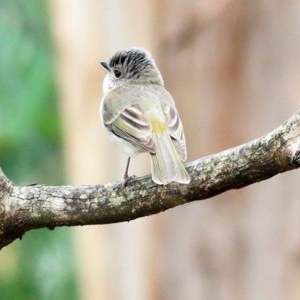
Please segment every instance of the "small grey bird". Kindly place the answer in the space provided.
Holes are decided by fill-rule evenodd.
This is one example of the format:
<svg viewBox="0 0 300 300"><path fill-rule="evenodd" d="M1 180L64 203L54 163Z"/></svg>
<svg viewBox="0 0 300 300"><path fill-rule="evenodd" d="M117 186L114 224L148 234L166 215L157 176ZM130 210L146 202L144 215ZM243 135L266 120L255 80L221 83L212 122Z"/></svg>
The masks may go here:
<svg viewBox="0 0 300 300"><path fill-rule="evenodd" d="M155 183L164 185L174 181L179 183L188 184L190 181L190 177L182 163L187 157L185 137L182 124L173 99L170 93L165 89L162 77L150 53L146 50L141 48L135 47L119 51L107 62L101 62L102 66L109 71L103 82L103 90L104 96L101 103L100 112L103 123L109 134L113 142L124 152L129 156L124 176L125 182L125 186L129 178L128 174L128 170L131 157L142 152L149 152L151 159L152 178Z"/></svg>

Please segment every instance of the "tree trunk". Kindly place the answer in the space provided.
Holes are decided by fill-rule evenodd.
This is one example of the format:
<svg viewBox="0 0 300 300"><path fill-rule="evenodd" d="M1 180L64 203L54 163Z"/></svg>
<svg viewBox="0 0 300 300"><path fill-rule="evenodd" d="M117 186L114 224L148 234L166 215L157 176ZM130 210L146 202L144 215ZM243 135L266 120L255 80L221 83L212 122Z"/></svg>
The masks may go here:
<svg viewBox="0 0 300 300"><path fill-rule="evenodd" d="M166 84L178 103L187 135L189 158L205 155L233 146L267 132L288 116L291 112L299 109L300 46L300 2L264 1L245 1L200 1L186 1L184 10L181 1L164 1L162 32L162 59ZM298 195L300 191L297 172L272 179L266 184L224 194L212 201L187 207L165 215L165 230L161 239L165 241L163 255L165 279L162 299L299 299L300 289L297 280L299 276L299 246L300 240L298 215L300 209ZM201 139L193 137L201 135Z"/></svg>
<svg viewBox="0 0 300 300"><path fill-rule="evenodd" d="M153 3L149 0L141 2L136 0L128 2L118 1L97 1L93 0L72 2L55 0L49 1L52 13L52 20L54 40L58 55L57 66L61 91L61 108L64 127L65 157L68 182L76 184L81 183L104 183L122 179L127 158L112 145L100 123L98 111L102 94L102 81L106 71L99 65L100 61L109 59L119 48L136 45L140 45L155 51L155 43L153 27L155 17ZM77 256L79 282L81 293L81 299L148 299L152 299L152 275L148 267L149 259L144 257L145 249L152 249L152 228L155 220L141 220L134 223L103 227L77 228L73 233ZM139 175L149 173L149 158L144 155L133 160L130 167L130 173ZM137 279L129 281L128 277ZM137 27L139 34L135 35Z"/></svg>

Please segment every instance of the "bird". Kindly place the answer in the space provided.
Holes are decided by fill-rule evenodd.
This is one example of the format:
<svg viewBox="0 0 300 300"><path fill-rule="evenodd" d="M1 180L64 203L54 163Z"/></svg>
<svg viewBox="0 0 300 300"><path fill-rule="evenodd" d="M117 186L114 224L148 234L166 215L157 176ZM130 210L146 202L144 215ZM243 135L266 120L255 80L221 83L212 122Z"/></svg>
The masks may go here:
<svg viewBox="0 0 300 300"><path fill-rule="evenodd" d="M128 157L124 177L124 187L131 178L128 174L130 159L141 152L146 152L150 153L152 180L159 185L164 185L174 182L187 185L191 179L183 164L187 157L186 142L182 123L171 94L164 87L164 82L161 74L152 56L148 50L138 47L132 47L117 51L108 61L102 61L101 65L108 71L103 80L103 97L100 106L100 117L111 139Z"/></svg>

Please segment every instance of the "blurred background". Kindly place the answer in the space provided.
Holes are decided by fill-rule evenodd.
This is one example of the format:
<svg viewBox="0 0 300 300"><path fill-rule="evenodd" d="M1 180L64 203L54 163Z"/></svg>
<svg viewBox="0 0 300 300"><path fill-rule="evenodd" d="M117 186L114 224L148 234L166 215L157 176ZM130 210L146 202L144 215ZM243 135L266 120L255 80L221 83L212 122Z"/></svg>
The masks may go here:
<svg viewBox="0 0 300 300"><path fill-rule="evenodd" d="M70 184L96 184L116 181L122 178L127 158L112 145L101 126L98 110L102 92L102 81L106 71L98 65L100 61L109 59L117 49L135 45L149 49L155 58L164 78L166 87L175 98L185 129L189 156L191 160L235 146L267 133L283 122L299 109L300 87L300 1L193 0L97 0L56 0L42 1L0 0L0 165L7 176L17 184L42 183L51 185ZM47 299L76 299L83 300L106 299L168 299L246 299L300 299L300 230L299 171L293 171L237 191L229 191L212 199L181 206L158 215L120 224L32 231L0 252L0 300ZM149 174L149 158L144 154L132 161L130 172L137 175Z"/></svg>

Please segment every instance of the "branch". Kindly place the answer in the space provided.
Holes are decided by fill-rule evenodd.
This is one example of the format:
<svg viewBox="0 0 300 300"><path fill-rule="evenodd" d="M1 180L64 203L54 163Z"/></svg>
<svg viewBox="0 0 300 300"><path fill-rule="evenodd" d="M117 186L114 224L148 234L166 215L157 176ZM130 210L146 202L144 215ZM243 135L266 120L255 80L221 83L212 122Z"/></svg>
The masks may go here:
<svg viewBox="0 0 300 300"><path fill-rule="evenodd" d="M187 164L187 169L192 179L190 185L182 185L174 183L164 186L160 186L153 183L149 175L131 180L126 188L122 188L122 182L101 185L63 186L47 186L43 185L27 186L17 186L7 179L0 168L0 249L30 230L45 227L52 229L58 226L69 226L112 223L127 221L161 212L176 206L197 200L207 199L228 190L241 188L250 184L267 179L279 173L298 168L300 164L300 110L286 122L270 133L260 138L234 148L206 157L194 161Z"/></svg>

